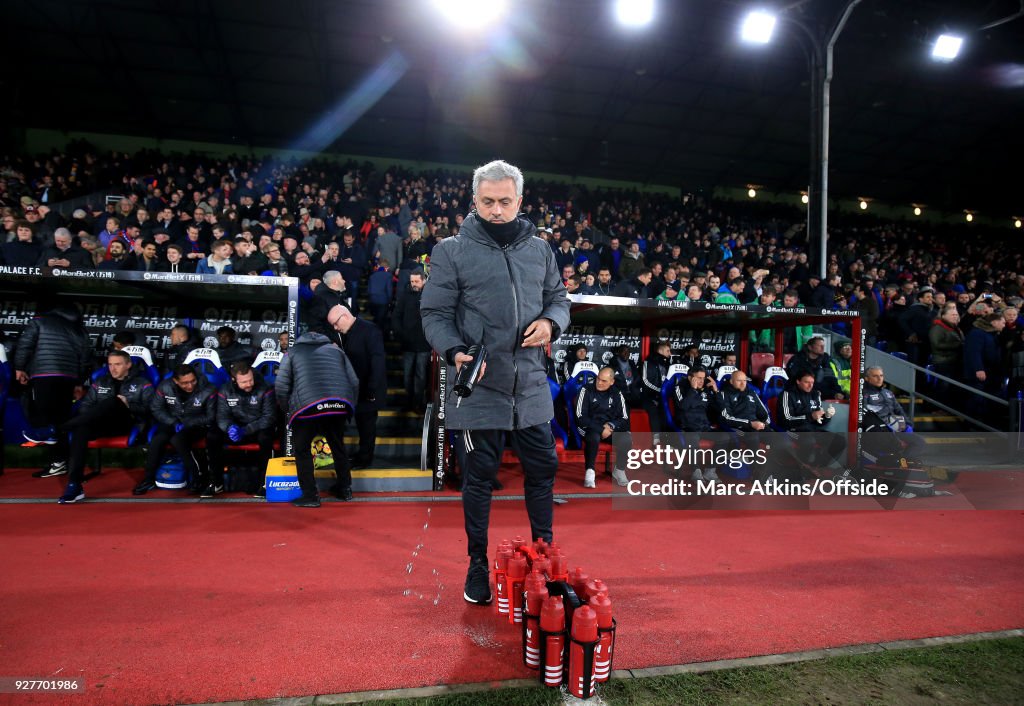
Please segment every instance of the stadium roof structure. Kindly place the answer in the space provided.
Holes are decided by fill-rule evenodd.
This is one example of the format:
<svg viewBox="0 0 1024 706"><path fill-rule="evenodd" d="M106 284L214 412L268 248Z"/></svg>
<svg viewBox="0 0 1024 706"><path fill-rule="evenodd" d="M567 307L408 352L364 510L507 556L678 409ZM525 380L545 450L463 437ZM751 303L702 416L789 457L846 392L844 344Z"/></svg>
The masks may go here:
<svg viewBox="0 0 1024 706"><path fill-rule="evenodd" d="M251 146L302 149L471 166L501 156L531 171L613 179L693 189L754 184L774 191L799 190L808 185L810 102L808 65L799 30L782 21L770 46L748 47L738 40L739 23L751 4L737 0L659 0L653 25L629 30L615 24L611 0L516 1L505 20L478 28L468 16L462 30L445 24L429 0L290 0L195 0L183 4L125 0L17 0L7 12L7 55L18 63L0 79L8 122L25 127L98 132L237 144L242 152ZM999 22L1021 11L1019 0L865 0L856 7L836 46L831 125L831 193L834 198L864 197L947 210L975 209L1009 215L1020 199L1015 181L996 176L1024 158L1018 119L1024 112L1024 19ZM811 27L827 26L843 4L837 0L796 0L783 13ZM929 58L930 42L945 29L961 29L967 38L961 59L937 64Z"/></svg>

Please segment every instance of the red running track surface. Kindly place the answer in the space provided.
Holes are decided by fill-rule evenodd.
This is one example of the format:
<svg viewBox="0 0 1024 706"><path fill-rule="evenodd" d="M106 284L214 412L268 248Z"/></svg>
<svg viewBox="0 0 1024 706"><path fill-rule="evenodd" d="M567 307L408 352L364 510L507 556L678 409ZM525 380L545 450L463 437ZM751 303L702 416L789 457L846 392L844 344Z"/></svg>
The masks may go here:
<svg viewBox="0 0 1024 706"><path fill-rule="evenodd" d="M327 503L317 511L262 504L88 503L78 506L16 504L3 506L0 643L5 675L84 677L88 693L63 697L0 695L1 704L138 704L203 702L447 684L533 676L521 663L518 631L500 620L493 607L472 607L461 599L466 560L460 504L439 502ZM589 498L556 507L556 537L572 561L608 583L620 626L615 668L638 668L890 640L1024 627L1024 513L1017 511L817 512L617 511L609 498ZM520 500L494 503L491 540L526 532L528 527Z"/></svg>

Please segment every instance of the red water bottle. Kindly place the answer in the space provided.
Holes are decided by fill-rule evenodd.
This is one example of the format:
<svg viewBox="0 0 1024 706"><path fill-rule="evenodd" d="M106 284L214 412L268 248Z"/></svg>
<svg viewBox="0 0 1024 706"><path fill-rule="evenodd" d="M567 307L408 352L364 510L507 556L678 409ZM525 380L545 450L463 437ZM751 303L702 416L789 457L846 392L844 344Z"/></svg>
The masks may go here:
<svg viewBox="0 0 1024 706"><path fill-rule="evenodd" d="M550 572L549 576L551 581L563 581L568 582L568 564L567 557L562 554L560 550L554 554L549 554L550 568Z"/></svg>
<svg viewBox="0 0 1024 706"><path fill-rule="evenodd" d="M524 633L523 637L524 659L526 666L532 669L538 669L540 665L541 653L540 616L543 603L549 596L544 576L534 571L526 579L524 583L525 591L524 606Z"/></svg>
<svg viewBox="0 0 1024 706"><path fill-rule="evenodd" d="M513 553L510 545L501 544L498 548L495 560L495 583L497 598L497 607L500 614L509 614L509 597L507 573L509 560L512 558Z"/></svg>
<svg viewBox="0 0 1024 706"><path fill-rule="evenodd" d="M513 551L518 551L527 544L526 540L521 536L516 536L512 541L512 545Z"/></svg>
<svg viewBox="0 0 1024 706"><path fill-rule="evenodd" d="M535 541L533 546L538 555L545 555L547 551L548 547L548 543L542 538L535 539Z"/></svg>
<svg viewBox="0 0 1024 706"><path fill-rule="evenodd" d="M522 622L523 602L523 584L526 573L526 558L520 554L516 554L509 560L507 580L508 586L508 602L509 622L517 624Z"/></svg>
<svg viewBox="0 0 1024 706"><path fill-rule="evenodd" d="M598 632L598 644L595 650L594 663L595 681L600 682L608 681L610 677L614 644L614 623L612 613L612 605L608 595L602 592L592 597L588 605L596 611Z"/></svg>
<svg viewBox="0 0 1024 706"><path fill-rule="evenodd" d="M550 577L550 560L544 556L540 556L532 562L532 570L535 572L539 572L546 577Z"/></svg>
<svg viewBox="0 0 1024 706"><path fill-rule="evenodd" d="M550 556L555 553L560 553L561 549L557 542L553 541L547 545L547 554L550 558Z"/></svg>
<svg viewBox="0 0 1024 706"><path fill-rule="evenodd" d="M586 583L585 590L585 596L581 595L579 596L581 600L588 602L599 593L605 592L606 596L609 592L605 583L599 579L592 579Z"/></svg>
<svg viewBox="0 0 1024 706"><path fill-rule="evenodd" d="M595 664L594 655L597 644L598 629L596 612L589 605L584 605L574 611L572 619L571 638L569 649L568 670L569 674L568 687L569 692L578 698L585 699L594 695L594 678Z"/></svg>
<svg viewBox="0 0 1024 706"><path fill-rule="evenodd" d="M542 681L547 686L557 688L561 686L563 679L565 634L565 616L562 596L553 596L543 601L540 619L541 635L543 647L542 651L544 666Z"/></svg>
<svg viewBox="0 0 1024 706"><path fill-rule="evenodd" d="M582 567L577 567L569 574L569 582L577 596L581 602L586 600L586 585L589 580L589 575L584 571Z"/></svg>

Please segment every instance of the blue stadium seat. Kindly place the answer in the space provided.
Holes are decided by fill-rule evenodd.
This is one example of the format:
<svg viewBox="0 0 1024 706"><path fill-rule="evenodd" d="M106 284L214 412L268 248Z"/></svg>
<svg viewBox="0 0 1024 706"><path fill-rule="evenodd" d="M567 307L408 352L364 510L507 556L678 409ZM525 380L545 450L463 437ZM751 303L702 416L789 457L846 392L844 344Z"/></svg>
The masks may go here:
<svg viewBox="0 0 1024 706"><path fill-rule="evenodd" d="M677 384L683 384L689 370L688 366L681 364L674 364L669 366L666 378L661 387L661 397L664 415L668 426L674 431L678 433L681 431L674 417L674 390Z"/></svg>
<svg viewBox="0 0 1024 706"><path fill-rule="evenodd" d="M194 367L198 373L205 375L211 384L218 388L228 381L229 377L222 365L218 353L212 348L197 348L190 352L184 362Z"/></svg>
<svg viewBox="0 0 1024 706"><path fill-rule="evenodd" d="M562 388L553 378L547 378L555 412L553 417L550 422L552 431L556 439L561 439L564 448L568 448L569 441L567 432L558 420L559 418L560 403L564 406L564 400L562 400Z"/></svg>
<svg viewBox="0 0 1024 706"><path fill-rule="evenodd" d="M152 355L150 350L144 346L138 345L125 346L122 350L130 356L134 368L142 373L144 377L154 385L158 384L160 377L159 371L153 361Z"/></svg>
<svg viewBox="0 0 1024 706"><path fill-rule="evenodd" d="M253 364L253 368L259 372L268 385L273 385L276 379L276 374L285 354L279 351L262 351L257 356Z"/></svg>

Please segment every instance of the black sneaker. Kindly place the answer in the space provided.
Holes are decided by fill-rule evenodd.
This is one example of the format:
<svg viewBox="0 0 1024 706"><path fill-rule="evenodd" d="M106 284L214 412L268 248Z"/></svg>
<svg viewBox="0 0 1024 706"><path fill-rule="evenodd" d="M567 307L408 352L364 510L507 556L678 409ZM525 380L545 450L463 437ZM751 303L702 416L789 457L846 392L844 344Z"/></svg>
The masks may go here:
<svg viewBox="0 0 1024 706"><path fill-rule="evenodd" d="M66 462L61 461L59 462L53 462L45 469L40 470L33 473L32 476L36 478L46 478L66 474L68 471Z"/></svg>
<svg viewBox="0 0 1024 706"><path fill-rule="evenodd" d="M486 557L471 558L464 589L464 598L467 602L479 605L486 605L491 602L492 596L490 587L489 566Z"/></svg>
<svg viewBox="0 0 1024 706"><path fill-rule="evenodd" d="M215 488L212 484L208 484L200 491L199 496L202 499L206 499L213 498L215 494Z"/></svg>
<svg viewBox="0 0 1024 706"><path fill-rule="evenodd" d="M254 498L262 499L266 499L266 490L265 486L262 486L252 494Z"/></svg>
<svg viewBox="0 0 1024 706"><path fill-rule="evenodd" d="M82 485L78 483L69 483L63 495L58 498L58 503L63 504L71 504L85 500L85 494Z"/></svg>
<svg viewBox="0 0 1024 706"><path fill-rule="evenodd" d="M132 492L134 496L143 495L149 491L157 488L158 487L154 481L145 480L136 485Z"/></svg>
<svg viewBox="0 0 1024 706"><path fill-rule="evenodd" d="M332 491L337 499L345 502L353 500L353 495L351 487L342 488L335 486Z"/></svg>
<svg viewBox="0 0 1024 706"><path fill-rule="evenodd" d="M372 465L373 461L367 457L355 455L350 457L349 460L350 469L354 470L366 468Z"/></svg>
<svg viewBox="0 0 1024 706"><path fill-rule="evenodd" d="M302 496L292 501L292 505L296 507L307 508L316 508L320 507L321 503L319 496Z"/></svg>

